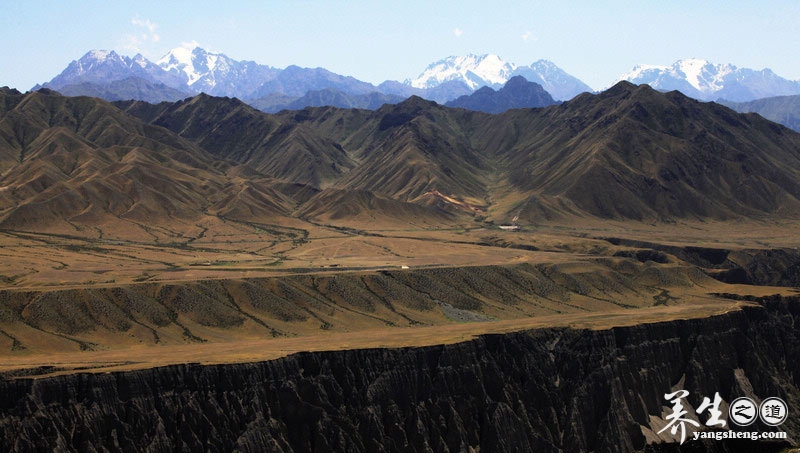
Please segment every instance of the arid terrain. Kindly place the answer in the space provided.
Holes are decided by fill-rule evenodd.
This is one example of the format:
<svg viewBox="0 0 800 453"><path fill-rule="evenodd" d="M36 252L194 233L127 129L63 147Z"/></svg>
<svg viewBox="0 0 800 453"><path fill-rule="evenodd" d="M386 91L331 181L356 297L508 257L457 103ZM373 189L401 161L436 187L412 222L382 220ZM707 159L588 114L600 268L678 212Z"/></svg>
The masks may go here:
<svg viewBox="0 0 800 453"><path fill-rule="evenodd" d="M113 229L68 234L2 231L2 316L0 320L0 370L8 375L58 374L72 370L109 371L191 362L214 363L260 361L302 351L414 346L459 342L481 334L561 326L597 328L706 316L736 310L745 303L730 296L796 295L797 291L774 275L794 263L791 258L772 257L766 264L772 278L746 285L711 278L734 268L746 269L762 251L798 250L795 222L687 222L670 226L588 220L581 225L522 225L519 231L505 231L489 224L466 224L463 228L402 229L352 222L335 226L296 221L279 225L249 224L211 219L198 225L194 236L156 233L157 238L116 239Z"/></svg>
<svg viewBox="0 0 800 453"><path fill-rule="evenodd" d="M491 115L443 106L416 97L372 111L323 107L266 115L237 100L200 95L173 103L109 102L87 97L66 97L46 89L29 93L0 88L0 389L0 445L18 451L55 448L76 452L127 441L138 450L349 451L429 451L435 439L437 451L516 451L524 445L545 451L635 451L677 438L657 432L666 422L661 396L676 385L726 398L780 396L800 405L795 328L800 272L800 134L755 115L738 114L722 106L623 82L600 94L585 93L563 104ZM441 430L439 419L461 430L457 435ZM800 424L791 421L786 430L796 437ZM230 425L220 434L215 419Z"/></svg>

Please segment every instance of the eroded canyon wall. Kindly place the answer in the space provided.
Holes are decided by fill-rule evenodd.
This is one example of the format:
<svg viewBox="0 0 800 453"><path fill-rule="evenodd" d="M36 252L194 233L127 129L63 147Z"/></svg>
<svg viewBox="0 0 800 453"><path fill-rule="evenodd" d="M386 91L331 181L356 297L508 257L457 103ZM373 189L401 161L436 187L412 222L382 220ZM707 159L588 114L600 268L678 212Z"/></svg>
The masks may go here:
<svg viewBox="0 0 800 453"><path fill-rule="evenodd" d="M0 449L4 451L259 451L509 452L627 452L648 449L671 451L674 446L646 446L654 417L664 417L664 393L679 387L691 392L687 401L697 408L703 395L711 396L718 391L727 403L739 396L784 398L791 412L788 421L778 429L788 431L792 444L800 433L800 420L796 416L800 403L800 343L795 326L800 319L800 299L775 297L760 300L761 307L750 307L710 318L675 321L602 330L546 329L502 335L490 335L459 344L399 349L379 349L297 354L270 362L208 366L188 364L139 371L0 381ZM683 446L698 451L773 451L785 445L715 442L702 444L689 442ZM758 425L747 430L776 430Z"/></svg>

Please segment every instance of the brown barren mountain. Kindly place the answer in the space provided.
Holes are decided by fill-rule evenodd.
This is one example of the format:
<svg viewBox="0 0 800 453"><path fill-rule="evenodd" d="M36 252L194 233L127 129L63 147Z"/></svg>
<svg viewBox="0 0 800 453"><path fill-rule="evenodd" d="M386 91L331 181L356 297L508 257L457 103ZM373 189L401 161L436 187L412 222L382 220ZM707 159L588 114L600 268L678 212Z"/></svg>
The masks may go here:
<svg viewBox="0 0 800 453"><path fill-rule="evenodd" d="M3 189L1 225L5 228L34 230L68 228L63 224L73 222L90 226L111 221L158 224L175 219L192 219L200 215L209 195L223 188L225 163L216 162L190 142L163 129L146 124L122 112L107 102L92 98L70 98L48 93L35 92L27 95L0 119L0 135L8 145L3 151L3 155L16 157L12 162L6 160L0 180Z"/></svg>
<svg viewBox="0 0 800 453"><path fill-rule="evenodd" d="M600 95L583 94L564 104L533 112L519 110L495 117L481 131L481 142L484 149L496 152L511 184L520 191L530 191L535 204L543 204L556 210L562 201L577 210L597 217L638 219L711 218L725 219L738 216L797 215L800 204L800 135L755 115L741 115L717 104L697 102L677 92L659 93L645 85L637 86L621 82Z"/></svg>
<svg viewBox="0 0 800 453"><path fill-rule="evenodd" d="M800 210L800 135L754 115L741 115L717 104L697 102L676 92L660 93L647 87L621 82L600 95L585 94L563 104L541 109L521 109L494 116L448 108L414 97L400 104L385 106L374 112L319 107L267 116L235 100L222 100L201 96L182 103L135 108L143 103L124 106L128 111L178 133L209 152L251 166L272 177L315 186L367 191L402 201L420 200L433 191L489 208L489 217L501 220L518 215L529 221L574 216L644 220L654 220L782 216L796 216ZM191 104L193 115L173 116L144 114L142 110L187 110Z"/></svg>
<svg viewBox="0 0 800 453"><path fill-rule="evenodd" d="M741 115L717 104L696 102L676 92L664 94L623 82L598 95L585 94L563 104L541 109L520 109L495 116L449 108L416 97L373 111L314 108L268 116L237 100L200 95L177 103L108 102L86 97L71 98L45 91L25 94L3 91L0 123L0 226L12 229L79 230L97 223L132 223L166 226L173 221L191 224L208 215L248 220L282 217L309 217L357 224L366 212L390 220L411 217L422 224L452 223L455 219L475 216L503 222L516 216L526 222L589 216L598 218L648 220L796 217L800 210L800 135L754 115ZM300 198L282 188L307 186Z"/></svg>
<svg viewBox="0 0 800 453"><path fill-rule="evenodd" d="M122 109L151 123L168 129L193 142L216 157L245 164L266 175L295 182L319 187L326 185L335 180L354 166L352 160L336 142L302 120L302 112L282 117L265 114L236 99L212 97L202 94L181 102L153 105L139 101L116 102Z"/></svg>

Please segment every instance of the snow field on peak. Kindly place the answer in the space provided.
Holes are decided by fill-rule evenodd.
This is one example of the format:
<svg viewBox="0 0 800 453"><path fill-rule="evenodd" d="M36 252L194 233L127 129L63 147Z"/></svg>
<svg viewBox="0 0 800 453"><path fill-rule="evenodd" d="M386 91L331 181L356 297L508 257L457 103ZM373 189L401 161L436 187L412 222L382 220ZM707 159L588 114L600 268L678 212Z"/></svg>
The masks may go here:
<svg viewBox="0 0 800 453"><path fill-rule="evenodd" d="M183 47L180 47L173 49L163 57L157 61L157 64L167 71L170 71L174 69L184 72L188 79L187 84L190 86L199 80L203 75L195 69L193 59L193 48Z"/></svg>
<svg viewBox="0 0 800 453"><path fill-rule="evenodd" d="M516 65L504 61L496 55L490 54L479 56L470 54L466 56L450 57L432 64L421 74L417 78L410 81L410 85L416 88L430 88L447 81L454 80L462 80L472 89L478 88L480 84L472 77L468 77L470 73L492 84L503 84L511 77L511 73L516 69Z"/></svg>
<svg viewBox="0 0 800 453"><path fill-rule="evenodd" d="M91 57L95 59L96 60L102 61L107 59L110 55L114 53L114 51L108 50L92 50L90 53Z"/></svg>

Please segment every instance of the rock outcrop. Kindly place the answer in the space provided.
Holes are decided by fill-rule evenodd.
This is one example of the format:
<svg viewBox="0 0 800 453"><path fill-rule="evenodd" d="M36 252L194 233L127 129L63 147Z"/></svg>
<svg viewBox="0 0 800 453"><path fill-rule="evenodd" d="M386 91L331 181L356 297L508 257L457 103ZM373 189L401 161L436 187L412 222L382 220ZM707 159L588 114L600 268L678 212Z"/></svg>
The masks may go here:
<svg viewBox="0 0 800 453"><path fill-rule="evenodd" d="M79 374L47 378L0 381L0 448L4 451L134 451L419 452L590 452L677 451L677 443L660 444L654 435L668 410L663 394L679 387L691 392L687 402L697 408L703 397L719 392L726 403L741 395L760 401L773 395L785 399L791 412L788 421L778 428L754 425L747 431L787 431L790 438L784 443L687 442L682 451L773 451L793 443L800 431L796 410L800 407L800 340L795 327L800 320L800 299L775 297L761 300L761 307L750 307L713 317L599 330L547 329L482 337L465 343L417 348L360 350L297 354L270 362L211 366L187 364L139 371L104 374Z"/></svg>

